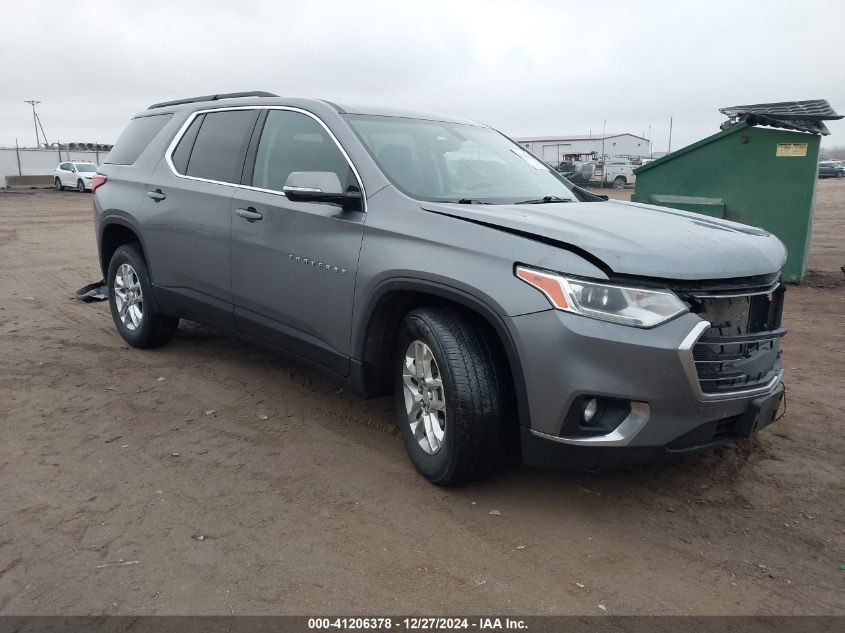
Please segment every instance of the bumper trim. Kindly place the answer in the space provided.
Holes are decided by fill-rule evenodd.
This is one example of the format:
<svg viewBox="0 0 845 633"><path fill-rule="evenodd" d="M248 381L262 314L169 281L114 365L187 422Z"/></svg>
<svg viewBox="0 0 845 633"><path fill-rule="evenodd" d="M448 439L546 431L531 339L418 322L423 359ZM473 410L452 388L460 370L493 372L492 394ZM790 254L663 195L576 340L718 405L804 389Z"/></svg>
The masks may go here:
<svg viewBox="0 0 845 633"><path fill-rule="evenodd" d="M711 327L710 321L702 321L698 323L681 343L678 350L681 363L696 397L701 401L713 401L734 399L769 393L775 389L783 376L783 369L779 369L767 384L752 388L720 393L705 393L701 388L695 362L692 351L693 347L704 332Z"/></svg>
<svg viewBox="0 0 845 633"><path fill-rule="evenodd" d="M614 446L619 447L628 445L650 419L650 408L648 404L639 402L632 402L630 412L616 429L604 435L588 437L564 437L554 436L531 429L531 433L540 438L560 443L572 445L601 446Z"/></svg>

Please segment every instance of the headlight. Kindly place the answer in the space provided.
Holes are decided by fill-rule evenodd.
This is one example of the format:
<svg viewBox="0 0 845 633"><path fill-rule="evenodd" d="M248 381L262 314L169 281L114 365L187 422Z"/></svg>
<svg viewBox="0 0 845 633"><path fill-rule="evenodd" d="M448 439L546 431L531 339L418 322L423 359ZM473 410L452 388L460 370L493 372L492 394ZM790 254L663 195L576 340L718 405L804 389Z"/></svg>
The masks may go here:
<svg viewBox="0 0 845 633"><path fill-rule="evenodd" d="M627 287L571 278L540 271L517 265L515 273L517 277L544 293L555 308L593 318L636 327L649 328L662 323L688 310L687 306L673 293L667 290Z"/></svg>

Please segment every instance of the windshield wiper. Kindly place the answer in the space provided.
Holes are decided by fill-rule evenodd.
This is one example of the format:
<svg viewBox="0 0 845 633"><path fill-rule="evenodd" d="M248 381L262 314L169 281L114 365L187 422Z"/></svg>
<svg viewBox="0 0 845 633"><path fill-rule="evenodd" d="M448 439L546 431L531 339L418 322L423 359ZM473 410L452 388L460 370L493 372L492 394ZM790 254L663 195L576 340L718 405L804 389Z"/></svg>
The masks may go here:
<svg viewBox="0 0 845 633"><path fill-rule="evenodd" d="M433 198L428 201L433 202L448 204L475 204L486 205L493 204L479 199L473 198L447 199L441 199Z"/></svg>
<svg viewBox="0 0 845 633"><path fill-rule="evenodd" d="M513 204L537 204L560 203L570 202L573 200L570 198L561 198L557 196L546 196L539 199L533 199L520 201Z"/></svg>

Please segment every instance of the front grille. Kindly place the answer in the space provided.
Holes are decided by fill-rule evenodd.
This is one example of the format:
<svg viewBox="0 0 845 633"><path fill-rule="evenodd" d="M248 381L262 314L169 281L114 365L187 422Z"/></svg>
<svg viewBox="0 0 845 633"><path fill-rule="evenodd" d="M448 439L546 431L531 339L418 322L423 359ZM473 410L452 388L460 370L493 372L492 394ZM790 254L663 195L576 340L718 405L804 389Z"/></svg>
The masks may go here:
<svg viewBox="0 0 845 633"><path fill-rule="evenodd" d="M703 394L718 394L764 386L772 381L779 369L780 350L779 341L787 332L781 328L784 288L780 285L768 292L755 294L716 295L700 292L688 297L693 311L710 324L693 346L692 352L699 383Z"/></svg>

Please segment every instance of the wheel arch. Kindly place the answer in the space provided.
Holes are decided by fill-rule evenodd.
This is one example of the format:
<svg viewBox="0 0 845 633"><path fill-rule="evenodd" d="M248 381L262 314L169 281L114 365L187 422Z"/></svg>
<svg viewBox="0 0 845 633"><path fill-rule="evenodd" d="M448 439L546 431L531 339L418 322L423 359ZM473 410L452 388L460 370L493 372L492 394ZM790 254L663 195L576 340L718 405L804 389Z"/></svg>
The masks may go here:
<svg viewBox="0 0 845 633"><path fill-rule="evenodd" d="M108 273L109 264L114 253L120 246L128 244L137 244L140 248L149 270L149 261L140 233L132 223L122 217L112 217L104 221L100 233L100 242L99 251L101 270L105 279Z"/></svg>
<svg viewBox="0 0 845 633"><path fill-rule="evenodd" d="M436 282L411 278L394 278L382 282L370 296L364 308L352 341L353 357L362 364L361 389L366 397L376 397L391 394L392 381L386 370L402 317L414 308L441 305L452 305L475 317L488 329L488 333L501 354L515 398L519 426L530 426L530 416L524 378L517 348L503 319L487 302L467 292Z"/></svg>

